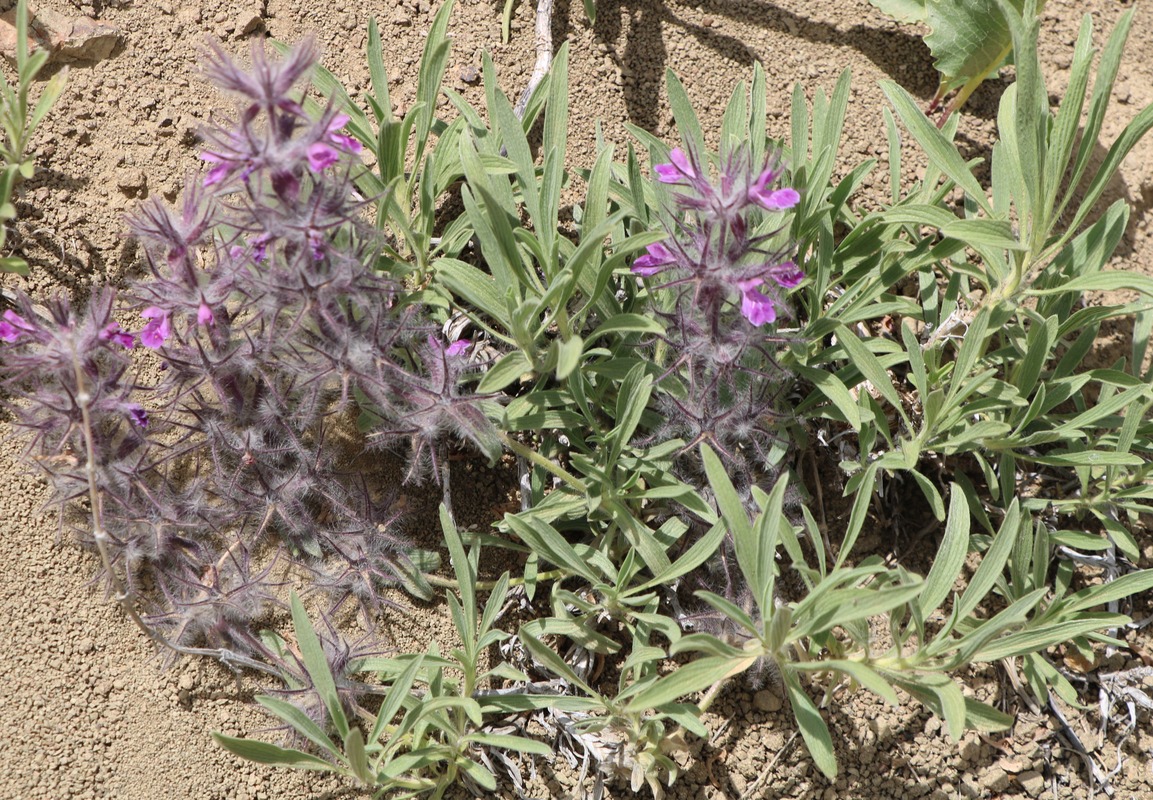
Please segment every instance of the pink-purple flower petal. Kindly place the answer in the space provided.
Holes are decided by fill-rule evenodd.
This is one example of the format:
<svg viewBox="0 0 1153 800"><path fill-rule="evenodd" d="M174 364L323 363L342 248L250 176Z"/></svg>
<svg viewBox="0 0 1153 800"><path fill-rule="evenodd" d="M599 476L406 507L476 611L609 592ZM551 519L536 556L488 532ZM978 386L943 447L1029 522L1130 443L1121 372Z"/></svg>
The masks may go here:
<svg viewBox="0 0 1153 800"><path fill-rule="evenodd" d="M337 150L329 144L322 142L317 142L309 146L307 153L309 168L314 172L320 172L336 163L339 158L339 154Z"/></svg>
<svg viewBox="0 0 1153 800"><path fill-rule="evenodd" d="M775 307L771 298L751 286L742 289L742 297L741 312L754 326L759 326L776 321L777 316ZM742 287L752 282L742 282Z"/></svg>
<svg viewBox="0 0 1153 800"><path fill-rule="evenodd" d="M138 426L142 428L147 428L149 422L147 412L138 403L127 403L125 408L131 421Z"/></svg>
<svg viewBox="0 0 1153 800"><path fill-rule="evenodd" d="M26 320L14 311L9 309L4 312L2 320L0 320L0 339L9 342L14 342L25 333L29 333L34 332L35 328L28 324Z"/></svg>
<svg viewBox="0 0 1153 800"><path fill-rule="evenodd" d="M135 345L135 338L132 334L122 331L118 323L114 321L108 324L101 332L98 337L102 340L114 342L127 349L133 349Z"/></svg>
<svg viewBox="0 0 1153 800"><path fill-rule="evenodd" d="M789 289L794 288L802 282L805 276L802 270L793 261L788 261L773 267L770 271L770 275L777 284L784 288Z"/></svg>
<svg viewBox="0 0 1153 800"><path fill-rule="evenodd" d="M453 357L463 354L472 344L470 340L464 339L460 339L453 342L446 347L445 352L446 356Z"/></svg>
<svg viewBox="0 0 1153 800"><path fill-rule="evenodd" d="M215 319L214 314L211 308L206 302L202 300L199 305L197 315L197 321L199 325L211 327L215 325Z"/></svg>
<svg viewBox="0 0 1153 800"><path fill-rule="evenodd" d="M171 334L170 319L167 311L154 306L145 309L140 313L144 318L149 320L139 333L141 344L151 349L159 349Z"/></svg>
<svg viewBox="0 0 1153 800"><path fill-rule="evenodd" d="M663 244L658 242L647 246L646 253L635 260L632 266L632 273L643 276L650 276L659 272L667 266L676 262L676 255L667 247Z"/></svg>
<svg viewBox="0 0 1153 800"><path fill-rule="evenodd" d="M671 163L654 165L653 169L659 181L665 183L678 183L685 179L693 180L697 178L697 173L685 151L680 148L674 148L670 153L670 159Z"/></svg>
<svg viewBox="0 0 1153 800"><path fill-rule="evenodd" d="M771 191L759 190L754 187L749 193L752 200L765 209L771 211L784 210L795 206L799 200L799 193L790 187Z"/></svg>

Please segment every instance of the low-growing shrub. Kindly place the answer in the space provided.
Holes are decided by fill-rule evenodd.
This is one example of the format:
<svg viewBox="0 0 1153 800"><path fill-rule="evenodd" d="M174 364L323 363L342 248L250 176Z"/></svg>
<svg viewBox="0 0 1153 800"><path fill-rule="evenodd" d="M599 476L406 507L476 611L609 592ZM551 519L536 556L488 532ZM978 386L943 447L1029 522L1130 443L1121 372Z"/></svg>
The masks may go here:
<svg viewBox="0 0 1153 800"><path fill-rule="evenodd" d="M448 52L446 2L429 30L415 107L398 120L389 102L376 24L368 29L372 94L360 110L323 68L312 75L328 106L293 93L315 58L307 42L242 73L218 47L208 54L208 75L243 99L236 122L207 131L207 177L190 181L179 211L150 200L131 217L152 274L124 298L146 323L136 333L118 327L114 294L99 292L82 314L60 299L41 318L27 299L0 324L8 383L31 460L49 473L61 512L98 551L116 596L160 644L280 676L279 693L258 700L297 734L293 747L217 735L220 744L254 761L336 772L385 794L442 796L460 781L480 794L523 781L519 755L548 756L557 747L658 797L686 766L686 736L708 736L701 716L734 678L773 683L786 695L814 762L830 779L838 770L822 709L842 687L864 687L895 705L899 689L941 715L950 734L1010 726L1012 709L967 698L955 676L973 662L1020 664L1037 708L1078 692L1045 655L1051 646L1119 647L1125 599L1153 586L1153 571L1137 571L1136 517L1149 511L1153 391L1147 359L1153 278L1107 269L1129 213L1120 201L1085 224L1122 157L1153 124L1153 107L1142 110L1111 147L1100 170L1088 170L1133 14L1125 13L1103 52L1087 108L1091 27L1082 25L1065 100L1052 111L1036 55L1036 4L1004 9L1020 79L1002 98L988 191L953 144L957 118L939 130L900 87L886 82L891 200L862 215L852 203L873 161L832 181L849 95L849 75L808 103L795 88L789 143L768 141L763 70L733 92L714 152L681 84L670 74L667 92L682 142L672 147L639 128L622 161L605 145L589 170L567 170L567 48L518 116L485 58L485 115L445 89L459 116L434 118ZM387 609L378 592L394 582L425 598L442 586L459 648L384 655L373 639L347 643L328 613L318 636L299 597L279 586L280 565L333 606L355 597L369 622ZM389 525L393 515L361 453L388 445L409 456L408 480L440 480L440 521L455 578L440 577ZM521 507L480 533L457 531L445 445L457 440L482 457L515 456ZM862 530L915 504L941 535L926 575L860 547ZM1136 321L1132 356L1102 370L1082 363L1101 323L1123 316ZM903 185L899 120L929 161L921 181ZM800 465L844 481L845 518L825 518L822 487ZM165 378L153 387L131 376L136 339L159 357ZM481 581L481 548L509 550L519 572ZM1133 289L1141 298L1118 306L1084 305L1086 291ZM502 631L502 608L516 595L539 613ZM1101 551L1107 580L1083 584L1075 565L1091 561ZM562 226L559 206L565 183L585 191ZM262 630L287 607L293 631ZM351 158L363 146L373 151L376 173Z"/></svg>

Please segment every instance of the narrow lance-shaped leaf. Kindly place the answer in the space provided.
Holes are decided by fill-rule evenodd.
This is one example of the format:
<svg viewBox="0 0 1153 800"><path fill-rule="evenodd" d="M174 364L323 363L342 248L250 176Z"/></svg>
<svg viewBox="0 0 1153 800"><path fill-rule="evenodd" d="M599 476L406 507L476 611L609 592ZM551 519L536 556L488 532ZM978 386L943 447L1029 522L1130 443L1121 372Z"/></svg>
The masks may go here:
<svg viewBox="0 0 1153 800"><path fill-rule="evenodd" d="M334 679L321 643L298 596L293 592L290 599L293 624L301 656L316 691L323 702L341 738L348 736L349 723L338 695Z"/></svg>

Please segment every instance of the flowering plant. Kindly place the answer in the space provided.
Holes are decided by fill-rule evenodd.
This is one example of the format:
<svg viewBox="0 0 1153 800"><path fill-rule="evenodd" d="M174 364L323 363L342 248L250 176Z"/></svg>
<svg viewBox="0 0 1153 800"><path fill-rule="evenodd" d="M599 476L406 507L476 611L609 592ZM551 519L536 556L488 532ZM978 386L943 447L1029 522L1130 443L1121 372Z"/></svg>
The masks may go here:
<svg viewBox="0 0 1153 800"><path fill-rule="evenodd" d="M358 143L338 131L348 118L329 108L315 121L304 110L293 88L315 63L315 48L307 40L279 62L268 59L259 44L252 49L253 71L246 73L216 45L208 54L205 72L220 86L241 95L235 126L217 120L206 132L208 172L202 180L189 180L179 210L149 198L129 218L130 231L141 241L150 276L123 296L143 321L136 332L120 328L117 294L103 289L82 312L61 298L43 315L25 296L0 319L7 389L29 401L16 407L19 424L28 434L28 456L48 473L64 520L101 553L105 577L150 636L174 653L198 653L285 677L290 685L310 686L303 669L253 626L270 608L284 605L272 567L288 561L329 598L330 610L352 598L371 625L384 586L399 582L426 596L430 591L402 538L391 531L393 493L346 468L345 442L351 435L365 450L408 452L410 482L441 471L440 452L456 434L475 442L490 455L500 450L489 415L497 406L468 392L467 341L446 342L390 277L373 271L379 236L359 218L363 203L352 187ZM130 353L137 340L161 359L163 380L156 386L132 381ZM347 653L372 651L373 640L349 646L334 632L327 651L342 684L357 661ZM77 521L74 500L89 497L93 525ZM324 718L324 704L302 700L302 706ZM370 436L348 414L359 409ZM355 706L357 693L341 695Z"/></svg>
<svg viewBox="0 0 1153 800"><path fill-rule="evenodd" d="M687 306L698 309L710 331L718 327L725 302L735 289L740 296L741 314L756 327L776 321L778 299L773 285L792 290L804 277L793 261L781 261L778 254L761 249L779 230L751 238L747 216L750 205L774 212L792 208L800 198L793 188L768 189L782 171L772 162L759 171L752 170L747 149L731 153L716 186L710 181L698 159L679 148L672 149L669 163L656 165L653 169L661 183L675 185L680 189L674 196L678 211L689 216L675 236L671 247L659 242L648 245L646 254L633 261L632 272L645 277L671 272L670 286L691 285Z"/></svg>
<svg viewBox="0 0 1153 800"><path fill-rule="evenodd" d="M370 25L371 118L338 91L327 104L304 101L292 87L307 75L331 87L332 73L310 73L311 43L272 62L258 46L247 74L214 46L206 72L240 97L237 119L206 131L207 177L190 179L178 210L149 199L130 218L150 275L124 296L99 291L83 312L55 299L44 313L24 296L0 320L11 408L69 523L99 552L104 573L128 614L170 652L209 656L282 679L260 703L299 735L290 747L218 735L221 745L259 762L331 771L386 793L443 797L456 783L492 795L500 770L520 790L524 779L513 753L547 756L559 749L658 797L686 766L688 736L708 736L701 717L735 676L782 691L817 767L831 779L838 768L822 711L843 688L861 686L896 704L899 690L941 715L950 733L1010 726L1013 697L966 697L952 673L975 661L1018 663L1039 706L1080 693L1048 659L1050 646L1119 647L1125 599L1153 586L1129 523L1150 508L1153 447L1149 301L1084 307L1085 290L1126 289L1153 296L1149 277L1102 270L1128 219L1121 201L1080 231L1117 163L1153 123L1153 108L1142 111L1110 149L1099 174L1087 173L1132 13L1106 45L1082 140L1077 137L1091 56L1087 23L1073 63L1070 98L1051 114L1027 14L1008 16L1021 82L1004 97L989 197L952 141L957 122L938 130L899 86L884 84L897 115L931 163L923 182L904 187L896 117L889 126L892 201L862 215L851 201L874 165L867 161L833 182L849 93L847 72L829 95L795 90L787 158L767 139L764 71L732 94L714 154L676 77L667 86L682 145L673 149L640 129L653 179L631 145L622 164L606 146L588 170L567 170L567 47L519 117L485 58L485 115L451 93L459 118L434 119L447 56L447 2L431 26L415 106L399 121L388 100L377 28ZM520 501L488 530L462 531L455 522L449 442L504 462ZM459 647L384 655L374 626L395 583L428 600L441 588ZM409 457L392 482L439 478L439 519L451 577L396 532L398 510L377 457L383 451ZM866 526L900 538L911 513L941 544L925 576L916 574L886 545L861 541ZM1131 357L1104 371L1082 364L1102 320L1135 318ZM351 600L370 632L350 643L333 612ZM321 632L279 583L305 578ZM132 355L162 362L159 386L131 379ZM480 548L499 547L511 570L482 579ZM562 226L562 186L586 188ZM1081 563L1104 565L1103 580L1078 582ZM263 624L287 608L292 630L261 630ZM373 150L379 174L357 163L359 146ZM963 216L946 200L955 189L965 195ZM502 615L515 605L534 617L513 622ZM541 154L529 134L543 113Z"/></svg>

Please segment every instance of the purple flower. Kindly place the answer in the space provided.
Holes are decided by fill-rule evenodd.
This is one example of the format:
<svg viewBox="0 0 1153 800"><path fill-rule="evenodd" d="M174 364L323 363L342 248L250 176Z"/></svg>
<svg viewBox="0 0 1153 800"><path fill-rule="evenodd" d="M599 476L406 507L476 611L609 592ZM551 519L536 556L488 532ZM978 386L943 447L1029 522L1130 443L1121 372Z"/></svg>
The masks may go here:
<svg viewBox="0 0 1153 800"><path fill-rule="evenodd" d="M768 186L780 177L781 171L774 166L770 166L762 171L754 183L749 186L747 194L749 201L753 202L770 211L783 210L793 207L799 200L799 194L793 188L785 188L769 191Z"/></svg>
<svg viewBox="0 0 1153 800"><path fill-rule="evenodd" d="M737 287L742 291L741 313L753 325L758 326L775 321L777 316L776 310L771 298L755 288L764 282L758 278L740 282Z"/></svg>
<svg viewBox="0 0 1153 800"><path fill-rule="evenodd" d="M676 255L662 243L655 243L647 246L647 254L637 258L631 268L634 273L643 276L650 276L659 272L667 266L676 263Z"/></svg>
<svg viewBox="0 0 1153 800"><path fill-rule="evenodd" d="M654 165L654 169L660 182L667 183L677 183L686 179L691 181L696 179L698 175L687 154L680 148L674 148L670 153L670 159L671 163Z"/></svg>
<svg viewBox="0 0 1153 800"><path fill-rule="evenodd" d="M793 207L799 200L799 194L793 188L785 188L769 191L762 188L752 187L749 192L750 199L767 210L774 211L787 209Z"/></svg>
<svg viewBox="0 0 1153 800"><path fill-rule="evenodd" d="M454 357L463 354L472 344L470 340L464 339L459 339L450 343L442 343L436 336L429 334L426 339L429 346L434 353L439 352L448 357Z"/></svg>
<svg viewBox="0 0 1153 800"><path fill-rule="evenodd" d="M315 172L320 172L336 163L339 158L339 154L337 150L329 144L322 142L311 144L308 149L308 156L309 168Z"/></svg>
<svg viewBox="0 0 1153 800"><path fill-rule="evenodd" d="M350 116L343 114L338 114L328 123L323 140L310 145L307 151L309 167L313 172L320 172L336 163L339 158L338 148L354 154L361 152L362 147L360 142L353 137L336 132L348 123Z"/></svg>
<svg viewBox="0 0 1153 800"><path fill-rule="evenodd" d="M326 130L326 139L332 144L341 149L354 154L360 153L362 149L360 141L349 135L337 132L349 122L350 118L347 114L337 114L329 124Z"/></svg>
<svg viewBox="0 0 1153 800"><path fill-rule="evenodd" d="M771 268L769 273L775 282L783 288L790 289L794 288L801 283L804 278L804 272L792 261L786 261Z"/></svg>
<svg viewBox="0 0 1153 800"><path fill-rule="evenodd" d="M132 334L122 331L118 323L114 321L108 324L98 335L101 340L114 342L120 345L126 349L133 349L135 345L135 338Z"/></svg>
<svg viewBox="0 0 1153 800"><path fill-rule="evenodd" d="M223 155L207 151L200 153L200 158L205 161L210 163L215 164L204 177L202 185L206 187L214 185L222 181L235 169L236 165L233 161L229 160Z"/></svg>
<svg viewBox="0 0 1153 800"><path fill-rule="evenodd" d="M264 233L257 236L253 241L253 260L258 263L263 262L266 257L268 246L273 239L272 234Z"/></svg>
<svg viewBox="0 0 1153 800"><path fill-rule="evenodd" d="M307 235L308 242L311 255L314 261L319 261L323 259L327 248L327 240L325 236L322 232L314 230L310 230Z"/></svg>
<svg viewBox="0 0 1153 800"><path fill-rule="evenodd" d="M9 342L14 342L24 334L34 332L35 328L27 323L20 315L11 310L6 310L0 323L0 339Z"/></svg>
<svg viewBox="0 0 1153 800"><path fill-rule="evenodd" d="M154 306L144 309L140 315L149 320L139 334L141 342L144 346L154 350L160 348L171 334L169 314L162 309Z"/></svg>
<svg viewBox="0 0 1153 800"><path fill-rule="evenodd" d="M459 339L448 345L445 349L445 355L451 357L463 354L471 345L471 341L466 339Z"/></svg>
<svg viewBox="0 0 1153 800"><path fill-rule="evenodd" d="M215 325L215 318L212 310L207 303L202 299L199 305L197 315L197 321L199 325L211 327Z"/></svg>
<svg viewBox="0 0 1153 800"><path fill-rule="evenodd" d="M126 403L125 408L131 421L138 426L142 428L146 428L149 422L147 412L138 403Z"/></svg>

